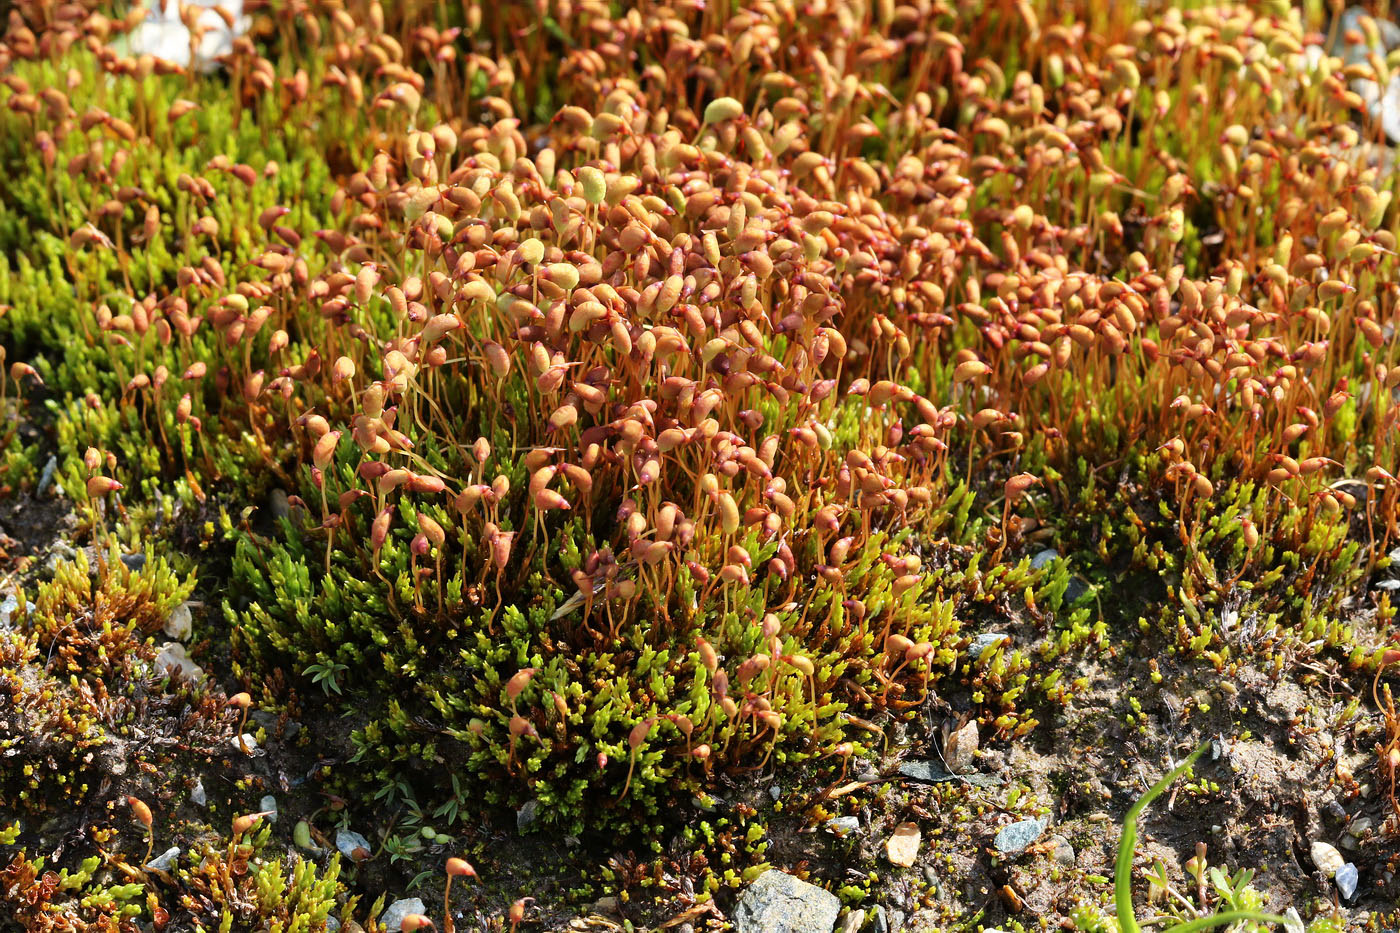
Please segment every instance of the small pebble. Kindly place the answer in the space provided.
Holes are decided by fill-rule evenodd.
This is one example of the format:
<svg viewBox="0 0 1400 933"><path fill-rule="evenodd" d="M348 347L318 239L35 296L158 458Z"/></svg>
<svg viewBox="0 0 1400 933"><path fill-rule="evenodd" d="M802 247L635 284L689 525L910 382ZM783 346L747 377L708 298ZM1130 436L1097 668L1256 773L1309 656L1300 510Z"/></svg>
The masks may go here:
<svg viewBox="0 0 1400 933"><path fill-rule="evenodd" d="M342 828L337 830L335 841L336 848L346 857L357 861L361 858L367 858L371 853L371 847L368 841L361 834ZM356 856L357 851L362 853L359 859Z"/></svg>
<svg viewBox="0 0 1400 933"><path fill-rule="evenodd" d="M2 603L0 601L0 627L10 628L12 618L19 607L18 600L15 594L12 592L7 593ZM26 611L31 611L35 608L32 602L26 601Z"/></svg>
<svg viewBox="0 0 1400 933"><path fill-rule="evenodd" d="M195 784L190 793L190 798L191 802L198 806L207 806L207 796L202 783L202 779L197 779Z"/></svg>
<svg viewBox="0 0 1400 933"><path fill-rule="evenodd" d="M163 632L168 636L179 641L187 641L192 633L192 613L188 602L184 602L174 608L163 625Z"/></svg>
<svg viewBox="0 0 1400 933"><path fill-rule="evenodd" d="M1039 819L1020 820L1004 827L996 835L994 845L1000 855L1007 856L1016 855L1023 851L1039 837L1046 825Z"/></svg>
<svg viewBox="0 0 1400 933"><path fill-rule="evenodd" d="M1353 863L1347 862L1336 870L1334 878L1339 893L1344 901L1349 901L1356 893L1359 877L1357 868Z"/></svg>
<svg viewBox="0 0 1400 933"><path fill-rule="evenodd" d="M772 800L776 802L780 799L782 791L780 786L775 784L770 787L768 792Z"/></svg>
<svg viewBox="0 0 1400 933"><path fill-rule="evenodd" d="M538 800L529 800L517 812L517 828L518 832L523 833L536 821L538 814L539 804Z"/></svg>
<svg viewBox="0 0 1400 933"><path fill-rule="evenodd" d="M234 737L231 741L233 748L240 753L250 755L255 754L258 750L258 745L256 736L251 733L245 733L240 737Z"/></svg>
<svg viewBox="0 0 1400 933"><path fill-rule="evenodd" d="M865 923L866 915L866 910L859 908L855 908L848 913L841 927L841 933L857 933Z"/></svg>
<svg viewBox="0 0 1400 933"><path fill-rule="evenodd" d="M1051 850L1051 857L1054 863L1062 867L1073 867L1076 862L1076 853L1071 843L1064 836L1056 835L1050 838L1049 843Z"/></svg>
<svg viewBox="0 0 1400 933"><path fill-rule="evenodd" d="M146 863L145 867L149 869L163 871L169 871L182 851L178 846L170 848L157 857Z"/></svg>
<svg viewBox="0 0 1400 933"><path fill-rule="evenodd" d="M154 663L157 671L173 679L202 680L205 672L199 665L189 658L185 646L178 642L168 642L163 646Z"/></svg>
<svg viewBox="0 0 1400 933"><path fill-rule="evenodd" d="M1305 933L1306 928L1300 916L1295 908L1291 906L1284 911L1283 916L1285 921L1284 926L1286 933Z"/></svg>
<svg viewBox="0 0 1400 933"><path fill-rule="evenodd" d="M36 495L42 495L53 479L57 466L57 461L56 456L51 455L46 462L41 473L40 479L36 489Z"/></svg>
<svg viewBox="0 0 1400 933"><path fill-rule="evenodd" d="M889 927L885 909L882 905L878 905L874 908L871 928L874 933L888 933Z"/></svg>
<svg viewBox="0 0 1400 933"><path fill-rule="evenodd" d="M276 822L278 817L278 808L276 798L271 795L264 795L259 802L259 810L266 812L270 822Z"/></svg>
<svg viewBox="0 0 1400 933"><path fill-rule="evenodd" d="M1345 859L1335 847L1321 840L1312 842L1310 850L1311 857L1316 867L1328 877L1334 876L1345 863Z"/></svg>
<svg viewBox="0 0 1400 933"><path fill-rule="evenodd" d="M1000 633L984 633L976 636L966 651L972 659L979 660L989 651L1009 639L1007 635Z"/></svg>
<svg viewBox="0 0 1400 933"><path fill-rule="evenodd" d="M921 843L921 835L918 825L912 822L905 822L898 825L886 842L886 854L889 861L894 865L902 867L911 867L916 860Z"/></svg>
<svg viewBox="0 0 1400 933"><path fill-rule="evenodd" d="M403 917L409 914L423 914L426 909L424 902L418 898L408 898L393 901L380 917L380 922L385 930L391 932L401 930Z"/></svg>
<svg viewBox="0 0 1400 933"><path fill-rule="evenodd" d="M944 753L944 758L949 771L956 775L972 771L975 754L979 745L979 736L976 721L971 721L949 737Z"/></svg>
<svg viewBox="0 0 1400 933"><path fill-rule="evenodd" d="M844 836L859 830L860 826L859 818L855 816L844 816L828 820L826 824L828 830L840 836Z"/></svg>
<svg viewBox="0 0 1400 933"><path fill-rule="evenodd" d="M121 560L124 565L133 572L138 572L142 570L146 563L146 555L143 553L134 553L122 555Z"/></svg>
<svg viewBox="0 0 1400 933"><path fill-rule="evenodd" d="M1056 560L1061 556L1058 551L1052 548L1047 548L1036 553L1033 557L1031 563L1032 569L1039 569Z"/></svg>

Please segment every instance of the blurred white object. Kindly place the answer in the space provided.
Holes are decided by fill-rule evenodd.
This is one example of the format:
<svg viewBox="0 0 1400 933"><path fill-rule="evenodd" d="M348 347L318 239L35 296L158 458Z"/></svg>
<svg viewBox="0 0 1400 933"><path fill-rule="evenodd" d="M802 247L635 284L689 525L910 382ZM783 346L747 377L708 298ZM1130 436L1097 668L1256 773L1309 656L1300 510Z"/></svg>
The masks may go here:
<svg viewBox="0 0 1400 933"><path fill-rule="evenodd" d="M145 20L128 37L128 52L133 55L148 54L183 67L191 66L191 32L180 18L180 0L153 0L161 5L152 9ZM193 68L203 72L213 71L218 65L216 59L231 52L234 39L246 32L250 21L243 13L243 0L195 0L182 5L199 8L196 24L204 29L194 53Z"/></svg>

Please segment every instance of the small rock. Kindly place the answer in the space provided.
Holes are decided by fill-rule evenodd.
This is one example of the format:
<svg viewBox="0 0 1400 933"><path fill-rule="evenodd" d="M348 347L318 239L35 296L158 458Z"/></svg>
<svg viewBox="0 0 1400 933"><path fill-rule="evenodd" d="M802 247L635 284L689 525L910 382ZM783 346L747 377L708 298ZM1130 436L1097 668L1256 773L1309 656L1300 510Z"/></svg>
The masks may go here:
<svg viewBox="0 0 1400 933"><path fill-rule="evenodd" d="M1032 569L1040 569L1061 556L1058 551L1052 548L1047 548L1036 553L1033 557L1031 563Z"/></svg>
<svg viewBox="0 0 1400 933"><path fill-rule="evenodd" d="M358 862L368 857L372 852L369 842L361 834L342 828L337 830L335 841L336 848L346 857Z"/></svg>
<svg viewBox="0 0 1400 933"><path fill-rule="evenodd" d="M912 867L917 857L921 842L921 835L918 825L912 822L900 823L886 842L886 854L892 864L902 867Z"/></svg>
<svg viewBox="0 0 1400 933"><path fill-rule="evenodd" d="M517 812L517 831L523 834L537 820L539 807L539 801L531 799L524 804Z"/></svg>
<svg viewBox="0 0 1400 933"><path fill-rule="evenodd" d="M780 799L782 791L780 786L775 784L770 787L768 792L772 800L776 802Z"/></svg>
<svg viewBox="0 0 1400 933"><path fill-rule="evenodd" d="M1336 870L1334 878L1339 893L1343 901L1349 901L1356 893L1359 877L1357 868L1353 863L1347 862Z"/></svg>
<svg viewBox="0 0 1400 933"><path fill-rule="evenodd" d="M1312 842L1310 850L1311 857L1317 868L1329 877L1334 876L1341 867L1345 864L1345 860L1335 847L1321 840Z"/></svg>
<svg viewBox="0 0 1400 933"><path fill-rule="evenodd" d="M1045 828L1045 823L1038 819L1027 819L1010 824L1002 828L995 837L994 845L1001 856L1013 856L1023 851L1039 837Z"/></svg>
<svg viewBox="0 0 1400 933"><path fill-rule="evenodd" d="M39 482L36 489L36 495L42 495L52 481L58 464L56 456L52 455L47 460L42 470Z"/></svg>
<svg viewBox="0 0 1400 933"><path fill-rule="evenodd" d="M1306 928L1300 916L1295 908L1291 906L1284 911L1283 916L1285 921L1283 925L1285 929L1286 933L1305 933Z"/></svg>
<svg viewBox="0 0 1400 933"><path fill-rule="evenodd" d="M230 740L233 748L241 754L254 755L258 750L258 744L256 736L251 733L245 733Z"/></svg>
<svg viewBox="0 0 1400 933"><path fill-rule="evenodd" d="M325 922L325 927L326 933L335 933L339 930L341 925L339 920L333 916L327 916Z"/></svg>
<svg viewBox="0 0 1400 933"><path fill-rule="evenodd" d="M426 909L424 902L418 898L397 899L387 907L379 919L387 933L393 933L402 929L402 919L409 914L423 914Z"/></svg>
<svg viewBox="0 0 1400 933"><path fill-rule="evenodd" d="M125 554L121 556L121 562L129 569L134 572L138 572L142 570L146 563L146 555L139 552L137 553Z"/></svg>
<svg viewBox="0 0 1400 933"><path fill-rule="evenodd" d="M234 41L248 29L251 21L243 12L243 0L200 0L189 5L194 12L199 32L193 39L189 28L178 12L180 5L172 0L149 4L146 17L128 34L117 39L111 47L134 57L145 54L205 73L213 71L219 64L217 59L233 51Z"/></svg>
<svg viewBox="0 0 1400 933"><path fill-rule="evenodd" d="M0 627L7 628L11 626L13 616L19 607L17 596L13 592L7 593L0 605ZM26 600L26 612L34 610L34 604Z"/></svg>
<svg viewBox="0 0 1400 933"><path fill-rule="evenodd" d="M974 660L980 660L990 650L1008 640L1009 636L1002 633L984 633L976 636L967 649L967 654Z"/></svg>
<svg viewBox="0 0 1400 933"><path fill-rule="evenodd" d="M873 910L872 929L873 933L888 933L889 929L888 921L884 907L878 904Z"/></svg>
<svg viewBox="0 0 1400 933"><path fill-rule="evenodd" d="M1053 835L1048 842L1051 850L1051 857L1054 863L1062 867L1073 867L1076 863L1076 853L1071 843L1064 837L1060 835Z"/></svg>
<svg viewBox="0 0 1400 933"><path fill-rule="evenodd" d="M197 779L195 784L190 793L190 798L191 802L198 806L207 806L207 797L206 792L202 784L202 779Z"/></svg>
<svg viewBox="0 0 1400 933"><path fill-rule="evenodd" d="M859 908L855 908L848 913L841 927L841 933L857 933L865 923L866 915L866 910Z"/></svg>
<svg viewBox="0 0 1400 933"><path fill-rule="evenodd" d="M924 759L913 759L902 762L898 770L899 775L926 783L937 783L955 781L981 787L997 787L1005 782L996 775L983 774L957 775L949 772L941 762Z"/></svg>
<svg viewBox="0 0 1400 933"><path fill-rule="evenodd" d="M269 821L275 823L278 817L278 808L276 798L272 795L264 795L259 802L259 810L264 811L267 815Z"/></svg>
<svg viewBox="0 0 1400 933"><path fill-rule="evenodd" d="M188 602L184 602L174 608L163 625L163 631L167 636L182 642L188 640L192 633L192 613Z"/></svg>
<svg viewBox="0 0 1400 933"><path fill-rule="evenodd" d="M840 909L840 901L834 894L775 869L769 869L759 876L740 896L733 915L735 933L832 933Z"/></svg>
<svg viewBox="0 0 1400 933"><path fill-rule="evenodd" d="M978 749L979 737L976 721L970 721L948 738L944 753L944 758L949 770L955 774L962 774L972 770L974 756Z"/></svg>
<svg viewBox="0 0 1400 933"><path fill-rule="evenodd" d="M157 671L165 674L175 680L183 679L197 681L204 678L204 670L188 657L185 646L178 642L168 642L163 646L154 663Z"/></svg>
<svg viewBox="0 0 1400 933"><path fill-rule="evenodd" d="M619 899L614 896L606 896L599 899L593 903L591 908L593 913L608 917L620 917L621 915Z"/></svg>
<svg viewBox="0 0 1400 933"><path fill-rule="evenodd" d="M897 909L892 909L889 913L889 928L892 933L899 933L903 929L906 916L904 911Z"/></svg>
<svg viewBox="0 0 1400 933"><path fill-rule="evenodd" d="M182 851L177 845L170 848L157 857L146 863L145 868L162 871L169 871L174 864L175 860L179 857Z"/></svg>
<svg viewBox="0 0 1400 933"><path fill-rule="evenodd" d="M859 830L860 826L859 818L855 816L844 816L828 820L826 824L828 830L839 836L845 836Z"/></svg>

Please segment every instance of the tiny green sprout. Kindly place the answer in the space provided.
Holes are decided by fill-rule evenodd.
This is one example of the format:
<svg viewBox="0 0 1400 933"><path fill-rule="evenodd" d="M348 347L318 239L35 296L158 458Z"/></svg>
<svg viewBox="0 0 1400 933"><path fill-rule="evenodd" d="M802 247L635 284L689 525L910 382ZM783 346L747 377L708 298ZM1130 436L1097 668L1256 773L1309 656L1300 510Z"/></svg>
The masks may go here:
<svg viewBox="0 0 1400 933"><path fill-rule="evenodd" d="M1130 809L1125 819L1115 866L1114 883L1114 900L1119 926L1123 933L1140 933L1140 928L1136 920L1131 891L1133 858L1137 837L1138 820L1145 807L1162 794L1169 786L1190 769L1195 762L1212 744L1208 739L1185 759L1148 790ZM1201 917L1166 928L1165 933L1192 933L1244 921L1260 923L1287 924L1287 920L1282 917L1257 911L1231 910Z"/></svg>

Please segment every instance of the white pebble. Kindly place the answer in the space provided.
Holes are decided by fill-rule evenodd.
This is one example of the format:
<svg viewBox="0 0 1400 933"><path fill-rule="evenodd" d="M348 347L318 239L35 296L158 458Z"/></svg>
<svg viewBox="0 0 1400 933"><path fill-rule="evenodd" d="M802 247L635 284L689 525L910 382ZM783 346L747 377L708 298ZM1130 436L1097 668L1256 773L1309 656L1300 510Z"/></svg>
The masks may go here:
<svg viewBox="0 0 1400 933"><path fill-rule="evenodd" d="M182 642L188 640L192 633L192 615L189 603L185 602L178 605L173 609L163 625L163 632L168 636Z"/></svg>

